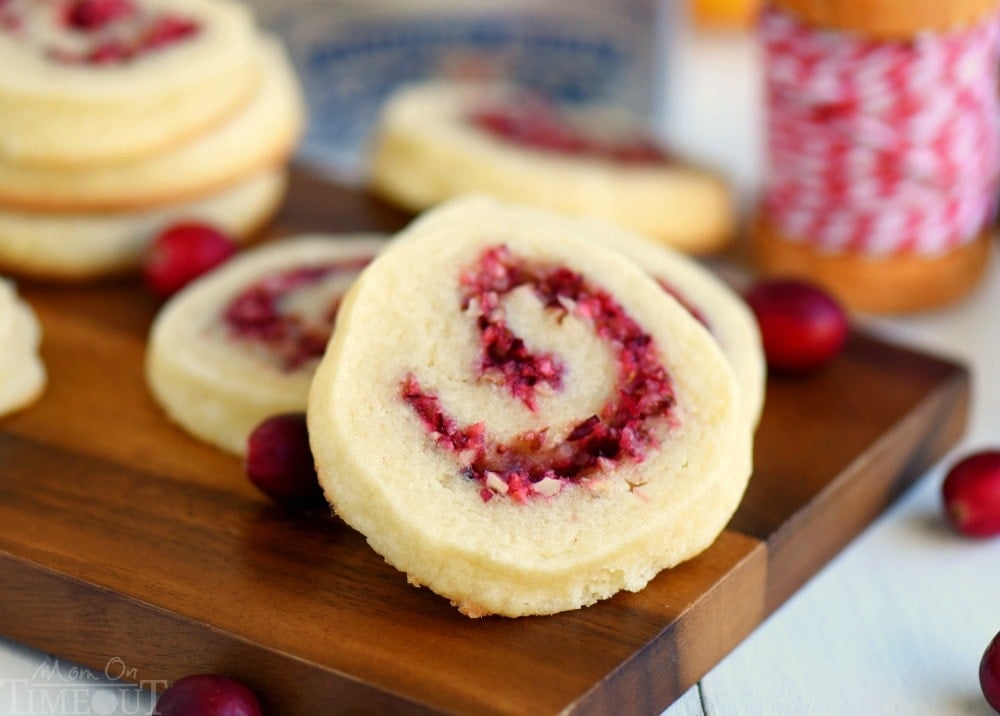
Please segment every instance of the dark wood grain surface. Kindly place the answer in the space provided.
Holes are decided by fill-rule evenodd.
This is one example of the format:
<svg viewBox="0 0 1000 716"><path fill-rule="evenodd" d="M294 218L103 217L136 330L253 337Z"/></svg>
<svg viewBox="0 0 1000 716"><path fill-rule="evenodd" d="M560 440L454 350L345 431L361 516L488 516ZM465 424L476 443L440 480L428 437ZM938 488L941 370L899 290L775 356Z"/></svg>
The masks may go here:
<svg viewBox="0 0 1000 716"><path fill-rule="evenodd" d="M239 461L194 441L165 420L146 392L142 374L145 337L157 305L135 281L85 288L24 287L43 323L50 386L36 406L0 422L0 634L100 669L114 656L136 669L135 679L169 679L200 671L226 672L251 684L273 714L422 712L477 713L658 713L700 678L911 484L962 432L967 411L968 376L962 367L855 334L839 361L813 377L771 380L756 446L756 471L743 504L720 539L700 557L660 575L641 593L624 593L590 608L549 617L469 620L427 590L417 590L369 549L361 537L325 513L295 514L272 505L245 481ZM361 194L299 174L277 232L394 230L408 218Z"/></svg>

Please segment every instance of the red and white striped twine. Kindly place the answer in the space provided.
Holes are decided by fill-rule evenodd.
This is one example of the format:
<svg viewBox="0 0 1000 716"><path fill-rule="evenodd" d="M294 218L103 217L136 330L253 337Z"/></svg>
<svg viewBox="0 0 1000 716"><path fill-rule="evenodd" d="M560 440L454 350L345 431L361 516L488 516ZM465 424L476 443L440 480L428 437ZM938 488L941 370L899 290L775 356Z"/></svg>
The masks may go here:
<svg viewBox="0 0 1000 716"><path fill-rule="evenodd" d="M946 33L925 32L906 40L879 40L845 32L812 28L788 13L769 9L762 17L761 32L766 55L769 169L764 215L788 239L804 241L826 253L857 252L875 256L909 252L925 255L941 254L976 238L991 220L996 208L1000 167L1000 103L997 98L1000 75L1000 14L994 14L975 27Z"/></svg>

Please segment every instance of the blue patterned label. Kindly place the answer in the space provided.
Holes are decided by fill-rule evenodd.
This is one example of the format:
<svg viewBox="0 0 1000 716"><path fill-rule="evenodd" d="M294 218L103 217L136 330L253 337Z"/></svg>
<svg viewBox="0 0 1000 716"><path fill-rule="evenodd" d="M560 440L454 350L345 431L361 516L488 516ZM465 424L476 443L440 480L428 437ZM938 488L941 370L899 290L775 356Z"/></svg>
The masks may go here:
<svg viewBox="0 0 1000 716"><path fill-rule="evenodd" d="M311 122L299 155L344 179L358 179L364 172L365 147L383 101L397 86L433 77L474 78L506 78L565 102L609 101L648 114L651 99L653 36L653 3L636 0L632 2L600 4L600 11L568 3L561 10L556 3L541 3L531 8L457 9L388 14L346 12L335 4L296 5L274 4L261 10L265 23L284 37L302 79Z"/></svg>

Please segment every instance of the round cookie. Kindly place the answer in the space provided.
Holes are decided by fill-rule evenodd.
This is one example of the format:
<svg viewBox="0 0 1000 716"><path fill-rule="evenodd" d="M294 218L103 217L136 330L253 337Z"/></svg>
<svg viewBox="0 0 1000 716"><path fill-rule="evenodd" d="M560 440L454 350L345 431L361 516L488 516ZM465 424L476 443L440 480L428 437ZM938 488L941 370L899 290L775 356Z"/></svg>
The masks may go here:
<svg viewBox="0 0 1000 716"><path fill-rule="evenodd" d="M105 214L29 214L0 210L0 268L11 273L48 280L82 281L135 270L139 265L144 252L155 236L166 227L182 221L200 221L212 224L239 240L244 241L254 236L278 210L285 194L288 173L283 169L268 169L206 198L146 211Z"/></svg>
<svg viewBox="0 0 1000 716"><path fill-rule="evenodd" d="M18 297L12 283L0 277L0 376L0 417L28 406L42 394L46 381L46 372L38 353L41 336L41 329L37 319L28 305Z"/></svg>
<svg viewBox="0 0 1000 716"><path fill-rule="evenodd" d="M255 33L252 17L242 3L226 0L6 0L0 8L0 154L13 162L65 166L130 160L157 152L197 134L234 113L252 95L259 81L259 67L254 62Z"/></svg>
<svg viewBox="0 0 1000 716"><path fill-rule="evenodd" d="M283 240L247 251L181 291L163 307L152 327L146 361L147 382L155 399L176 423L196 437L234 454L245 454L248 436L263 419L279 413L304 410L310 381L327 342L341 296L386 242L378 237L311 236Z"/></svg>
<svg viewBox="0 0 1000 716"><path fill-rule="evenodd" d="M715 539L736 508L749 477L749 427L742 418L738 386L724 355L705 329L633 262L607 246L599 224L473 197L448 203L415 222L362 274L343 302L337 329L314 378L307 407L310 440L321 484L336 513L413 584L425 586L450 600L467 616L544 614L582 607L624 589L638 591L661 570L699 553Z"/></svg>
<svg viewBox="0 0 1000 716"><path fill-rule="evenodd" d="M254 173L283 162L292 151L302 130L305 114L294 72L280 42L265 39L259 43L247 64L263 66L264 78L252 101L238 114L209 133L167 152L125 163L68 169L28 166L0 160L0 206L26 211L71 212L118 211L148 209L200 198L209 193L217 192Z"/></svg>
<svg viewBox="0 0 1000 716"><path fill-rule="evenodd" d="M742 299L718 278L691 258L656 244L637 235L607 227L604 232L604 241L617 249L644 268L661 286L691 312L709 331L719 344L733 368L739 385L744 418L752 426L757 426L764 404L766 381L766 366L758 324L753 314Z"/></svg>
<svg viewBox="0 0 1000 716"><path fill-rule="evenodd" d="M633 122L606 109L557 113L555 108L508 87L432 83L405 88L387 102L375 137L371 181L374 189L393 202L417 211L466 192L482 192L504 199L574 214L595 216L651 236L680 250L701 253L718 249L732 238L735 220L732 199L724 183L712 173L681 162L664 152Z"/></svg>

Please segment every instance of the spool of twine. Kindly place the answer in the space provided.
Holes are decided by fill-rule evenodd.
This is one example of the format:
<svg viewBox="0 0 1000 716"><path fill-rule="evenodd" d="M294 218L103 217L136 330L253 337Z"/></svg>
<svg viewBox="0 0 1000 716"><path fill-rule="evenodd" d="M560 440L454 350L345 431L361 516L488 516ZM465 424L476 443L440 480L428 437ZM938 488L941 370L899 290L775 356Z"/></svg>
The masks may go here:
<svg viewBox="0 0 1000 716"><path fill-rule="evenodd" d="M968 26L916 32L908 37L885 37L812 25L791 11L770 7L761 18L760 33L765 51L769 174L755 232L755 256L764 272L801 274L826 286L853 308L882 312L916 310L952 301L972 288L985 266L989 243L985 233L996 211L1000 170L1000 103L996 92L1000 78L1000 15L992 7ZM828 10L838 2L820 3Z"/></svg>

